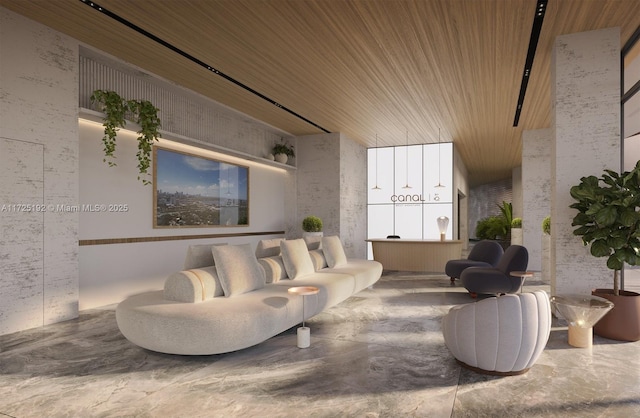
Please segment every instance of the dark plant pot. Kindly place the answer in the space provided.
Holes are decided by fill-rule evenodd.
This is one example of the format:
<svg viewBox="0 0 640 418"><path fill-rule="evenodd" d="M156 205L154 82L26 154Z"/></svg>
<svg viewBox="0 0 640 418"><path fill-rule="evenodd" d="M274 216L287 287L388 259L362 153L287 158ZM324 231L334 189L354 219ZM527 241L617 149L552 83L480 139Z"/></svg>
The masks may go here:
<svg viewBox="0 0 640 418"><path fill-rule="evenodd" d="M592 295L602 297L614 303L614 307L599 321L595 324L594 329L595 334L605 338L622 341L636 341L640 340L640 294L630 291L619 290L620 296L615 296L612 289L596 289L592 291Z"/></svg>

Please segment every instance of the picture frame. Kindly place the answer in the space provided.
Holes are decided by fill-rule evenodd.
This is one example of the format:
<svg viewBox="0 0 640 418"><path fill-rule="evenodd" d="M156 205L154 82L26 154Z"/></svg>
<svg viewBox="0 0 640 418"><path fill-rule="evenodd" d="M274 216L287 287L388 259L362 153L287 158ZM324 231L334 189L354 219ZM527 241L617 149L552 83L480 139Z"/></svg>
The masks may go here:
<svg viewBox="0 0 640 418"><path fill-rule="evenodd" d="M249 226L249 167L211 158L159 146L154 146L153 153L153 228L201 228Z"/></svg>

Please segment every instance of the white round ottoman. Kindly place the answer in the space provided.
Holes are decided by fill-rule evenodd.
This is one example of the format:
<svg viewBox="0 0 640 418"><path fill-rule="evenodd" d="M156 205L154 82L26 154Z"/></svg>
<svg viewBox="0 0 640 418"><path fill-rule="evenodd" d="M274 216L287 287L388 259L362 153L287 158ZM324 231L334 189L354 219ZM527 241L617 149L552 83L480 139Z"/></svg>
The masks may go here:
<svg viewBox="0 0 640 418"><path fill-rule="evenodd" d="M496 375L513 375L525 373L537 360L545 347L550 335L551 323L551 314L549 298L543 290L530 293L512 294L484 299L477 302L453 307L443 318L442 329L446 345L460 364L477 372Z"/></svg>

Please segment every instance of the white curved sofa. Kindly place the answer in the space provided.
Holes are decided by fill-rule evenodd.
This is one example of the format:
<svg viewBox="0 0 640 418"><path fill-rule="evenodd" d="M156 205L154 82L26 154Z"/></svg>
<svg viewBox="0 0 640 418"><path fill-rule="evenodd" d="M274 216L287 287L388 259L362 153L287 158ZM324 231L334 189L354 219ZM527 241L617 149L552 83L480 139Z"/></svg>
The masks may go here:
<svg viewBox="0 0 640 418"><path fill-rule="evenodd" d="M531 293L511 294L481 300L477 302L453 307L443 319L442 329L446 345L459 363L464 366L478 372L497 375L513 375L525 373L537 360L547 344L551 328L551 314L549 298L544 291L536 291Z"/></svg>
<svg viewBox="0 0 640 418"><path fill-rule="evenodd" d="M168 277L163 290L136 295L126 299L117 306L116 313L117 324L124 336L135 345L158 352L187 355L204 355L224 353L243 349L260 343L300 323L303 316L303 296L287 293L291 286L315 286L320 290L317 294L304 296L304 318L308 319L375 283L382 275L382 264L369 260L347 260L338 237L326 237L321 239L325 249L312 249L302 240L272 240L260 242L254 255L249 244L238 246L198 246L200 251L214 253L208 259L214 266L202 266L202 261L189 265L189 254L185 267L191 267Z"/></svg>

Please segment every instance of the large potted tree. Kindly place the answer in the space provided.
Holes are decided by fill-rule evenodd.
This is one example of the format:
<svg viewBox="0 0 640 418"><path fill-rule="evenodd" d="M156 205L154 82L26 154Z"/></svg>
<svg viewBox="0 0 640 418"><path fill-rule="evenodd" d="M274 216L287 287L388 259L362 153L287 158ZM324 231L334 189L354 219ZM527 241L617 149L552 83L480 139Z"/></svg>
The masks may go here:
<svg viewBox="0 0 640 418"><path fill-rule="evenodd" d="M603 297L614 303L615 307L594 326L595 333L606 338L624 341L640 341L640 294L619 289L619 273L625 263L632 266L640 263L640 178L640 160L632 171L619 174L611 170L605 170L601 177L591 176L581 178L580 183L570 189L570 194L577 201L569 206L579 211L573 219L572 226L578 226L572 233L581 237L584 244L590 246L590 253L596 257L607 257L607 267L613 271L613 289L595 289L592 293L597 296Z"/></svg>

